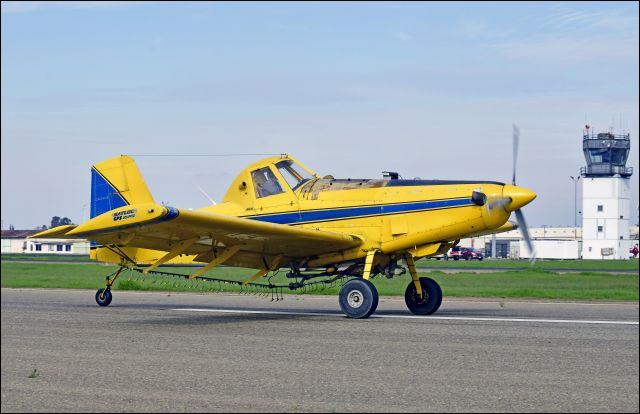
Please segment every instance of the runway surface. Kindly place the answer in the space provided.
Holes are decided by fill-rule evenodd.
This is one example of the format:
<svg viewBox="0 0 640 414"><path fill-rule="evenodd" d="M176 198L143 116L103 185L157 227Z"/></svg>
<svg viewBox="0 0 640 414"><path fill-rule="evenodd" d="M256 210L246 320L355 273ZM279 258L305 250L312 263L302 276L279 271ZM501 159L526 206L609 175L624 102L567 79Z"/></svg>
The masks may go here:
<svg viewBox="0 0 640 414"><path fill-rule="evenodd" d="M568 303L474 300L446 300L434 317L415 317L406 311L402 298L382 298L375 318L353 321L342 316L335 296L287 296L283 302L272 302L266 298L227 294L203 294L114 292L113 305L103 309L94 304L94 291L76 290L2 289L1 412L102 411L207 411L391 411L398 412L461 411L486 412L507 411L638 412L639 373L638 303Z"/></svg>

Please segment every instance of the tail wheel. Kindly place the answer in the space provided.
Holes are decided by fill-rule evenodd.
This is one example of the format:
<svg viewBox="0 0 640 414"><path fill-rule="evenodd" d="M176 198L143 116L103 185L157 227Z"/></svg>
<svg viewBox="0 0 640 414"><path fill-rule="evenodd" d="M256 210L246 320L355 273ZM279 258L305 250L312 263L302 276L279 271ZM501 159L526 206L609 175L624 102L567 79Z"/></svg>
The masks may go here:
<svg viewBox="0 0 640 414"><path fill-rule="evenodd" d="M340 291L339 298L340 307L347 317L359 319L368 317L374 313L378 304L378 293L376 288L370 281L363 279L352 279L343 286Z"/></svg>
<svg viewBox="0 0 640 414"><path fill-rule="evenodd" d="M422 290L422 298L418 294L414 282L411 282L407 287L405 294L405 301L408 308L413 314L422 315L429 315L435 313L439 308L442 302L442 291L439 285L432 279L425 277L420 277L420 282Z"/></svg>
<svg viewBox="0 0 640 414"><path fill-rule="evenodd" d="M112 299L112 295L109 287L106 288L102 288L100 289L96 292L95 299L96 301L99 306L107 306L111 303Z"/></svg>

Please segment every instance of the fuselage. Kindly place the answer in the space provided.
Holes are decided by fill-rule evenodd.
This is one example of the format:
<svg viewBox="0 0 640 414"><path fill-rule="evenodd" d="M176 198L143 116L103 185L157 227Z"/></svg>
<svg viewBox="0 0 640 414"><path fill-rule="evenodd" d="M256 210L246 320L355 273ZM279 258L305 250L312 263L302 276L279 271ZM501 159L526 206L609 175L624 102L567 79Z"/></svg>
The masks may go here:
<svg viewBox="0 0 640 414"><path fill-rule="evenodd" d="M511 213L503 208L490 210L486 205L477 205L472 199L473 192L484 193L488 201L501 198L505 187L503 183L491 181L412 180L392 179L335 179L329 176L322 178L309 171L314 177L296 188L290 187L274 166L284 158L275 157L252 165L239 175L229 189L222 203L206 207L201 210L233 215L249 219L356 235L363 239L363 245L350 251L319 256L310 263L314 266L323 266L364 257L369 250L377 249L382 253L390 254L434 243L451 241L499 228L506 223ZM259 198L255 196L251 172L266 167L271 168L275 176L283 182L281 193Z"/></svg>
<svg viewBox="0 0 640 414"><path fill-rule="evenodd" d="M343 251L337 251L304 258L285 258L280 265L284 267L296 261L310 267L328 266L363 259L369 251L375 250L387 256L409 252L416 258L431 255L447 249L457 240L474 235L507 230L514 227L507 222L511 212L532 200L536 195L524 189L494 181L464 181L381 179L335 179L330 176L321 177L289 156L266 158L244 169L232 183L221 203L205 207L199 210L265 222L347 234L362 239L360 246ZM270 253L266 245L263 255L240 250L224 264L253 268L263 268L265 259ZM135 252L136 260L141 263L152 263L165 252L138 248ZM99 260L111 261L117 257L104 249L94 257ZM192 263L196 257L186 255L173 259L170 263ZM510 199L508 204L502 203L497 207L491 207L496 200Z"/></svg>

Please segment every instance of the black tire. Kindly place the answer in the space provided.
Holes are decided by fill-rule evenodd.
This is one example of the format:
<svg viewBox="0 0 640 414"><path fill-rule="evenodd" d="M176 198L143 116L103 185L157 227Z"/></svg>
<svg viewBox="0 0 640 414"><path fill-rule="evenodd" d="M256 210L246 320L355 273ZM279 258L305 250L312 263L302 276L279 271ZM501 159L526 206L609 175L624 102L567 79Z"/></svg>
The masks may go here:
<svg viewBox="0 0 640 414"><path fill-rule="evenodd" d="M459 261L459 257L458 256L454 256L453 259L457 261L458 259Z"/></svg>
<svg viewBox="0 0 640 414"><path fill-rule="evenodd" d="M439 308L442 302L442 291L438 283L431 279L426 277L420 277L420 282L423 293L423 297L421 299L418 295L414 282L410 282L405 292L405 301L408 308L413 314L420 315L430 315L436 312Z"/></svg>
<svg viewBox="0 0 640 414"><path fill-rule="evenodd" d="M370 281L362 279L352 279L343 285L340 291L339 298L340 307L347 317L358 319L366 318L373 314L378 306L378 293L376 288Z"/></svg>
<svg viewBox="0 0 640 414"><path fill-rule="evenodd" d="M102 288L97 291L95 297L96 302L99 306L103 306L103 307L107 306L111 303L112 299L112 295L110 289L108 288Z"/></svg>

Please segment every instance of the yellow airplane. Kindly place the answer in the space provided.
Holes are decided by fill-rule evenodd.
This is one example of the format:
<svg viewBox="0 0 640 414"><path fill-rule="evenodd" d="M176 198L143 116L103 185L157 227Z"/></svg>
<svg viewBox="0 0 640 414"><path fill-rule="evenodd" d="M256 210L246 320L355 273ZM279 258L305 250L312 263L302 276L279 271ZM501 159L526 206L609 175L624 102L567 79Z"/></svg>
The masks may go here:
<svg viewBox="0 0 640 414"><path fill-rule="evenodd" d="M149 273L162 264L197 263L206 264L187 278L201 278L210 269L222 265L256 269L256 274L240 284L254 285L258 279L280 268L290 268L288 276L296 281L286 286L292 290L314 283L328 283L349 279L340 289L339 300L342 311L350 318L366 318L375 312L378 302L377 290L371 280L374 276L383 275L389 278L404 272L403 261L412 278L405 293L407 308L416 315L428 315L437 311L442 301L442 292L435 280L417 275L415 259L444 253L462 238L511 230L518 227L507 220L514 211L529 245L526 227L520 208L532 201L537 194L514 184L506 184L490 181L400 180L397 173L388 173L381 179L335 179L331 176L321 177L291 156L284 154L256 162L241 172L230 186L222 202L196 210L181 209L159 204L153 198L131 156L119 156L94 165L91 174L91 218L82 224L61 226L35 234L33 238L82 238L92 241L91 259L118 264L120 268L96 294L97 304L107 307L112 301L111 287L123 269L134 268ZM270 288L283 288L269 284Z"/></svg>

